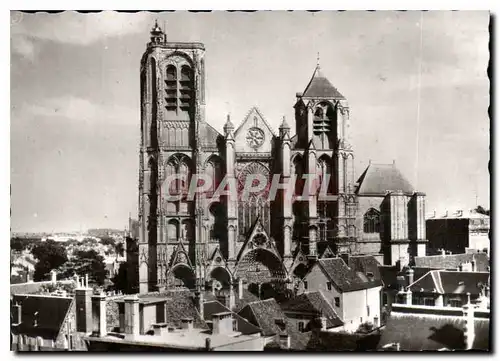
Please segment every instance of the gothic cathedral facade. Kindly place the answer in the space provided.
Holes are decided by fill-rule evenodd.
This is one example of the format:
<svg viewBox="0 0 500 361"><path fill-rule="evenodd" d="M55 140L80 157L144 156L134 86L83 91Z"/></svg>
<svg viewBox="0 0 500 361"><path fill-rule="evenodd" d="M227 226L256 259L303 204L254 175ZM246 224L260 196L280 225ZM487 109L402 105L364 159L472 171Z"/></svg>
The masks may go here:
<svg viewBox="0 0 500 361"><path fill-rule="evenodd" d="M412 256L425 255L424 194L416 191L393 164L371 164L356 181L354 171L354 154L349 136L350 119L348 101L322 74L318 64L304 92L297 93L295 105L295 135L291 135L291 128L283 118L277 135L257 108L252 108L239 126L235 127L228 116L222 135L205 120L205 46L200 43L168 42L166 33L156 24L151 31L151 39L141 61L140 78L141 90L141 134L139 180L139 218L138 255L139 289L140 293L177 287L195 288L206 287L231 288L236 280L242 280L248 284L278 281L292 284L300 279L312 262L318 258L352 254L375 255L382 264L411 264ZM248 175L259 174L269 179L278 174L281 182L286 183L307 173L328 179L328 193L336 195L335 200L322 200L315 194L294 198L284 197L281 192L272 200L265 190L243 201L222 197L214 201L210 196L225 178L243 186ZM186 196L191 178L196 174L206 174L213 180L207 195L196 194L193 200ZM166 178L179 174L184 181L169 183L167 192ZM293 186L298 194L302 194L304 183L297 181ZM171 201L165 196L168 192L180 195L179 200Z"/></svg>

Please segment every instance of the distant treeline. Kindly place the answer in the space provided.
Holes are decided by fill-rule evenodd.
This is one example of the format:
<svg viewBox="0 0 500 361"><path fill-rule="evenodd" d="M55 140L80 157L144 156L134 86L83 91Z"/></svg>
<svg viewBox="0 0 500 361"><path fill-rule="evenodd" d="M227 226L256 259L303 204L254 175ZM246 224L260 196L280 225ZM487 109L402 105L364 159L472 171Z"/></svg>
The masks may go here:
<svg viewBox="0 0 500 361"><path fill-rule="evenodd" d="M101 237L116 233L118 233L120 234L124 232L123 230L102 228L104 229L90 229L87 231L88 235L96 237Z"/></svg>

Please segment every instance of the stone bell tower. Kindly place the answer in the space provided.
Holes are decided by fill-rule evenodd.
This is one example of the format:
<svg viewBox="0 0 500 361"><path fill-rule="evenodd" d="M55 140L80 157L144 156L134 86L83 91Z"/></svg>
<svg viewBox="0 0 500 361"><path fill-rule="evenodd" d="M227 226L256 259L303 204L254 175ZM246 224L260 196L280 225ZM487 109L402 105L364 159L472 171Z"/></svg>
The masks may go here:
<svg viewBox="0 0 500 361"><path fill-rule="evenodd" d="M200 124L205 117L204 45L200 43L185 43L168 41L167 35L156 23L150 33L150 40L142 57L140 69L141 103L141 133L139 179L139 220L140 226L138 247L139 267L139 288L141 293L160 289L166 285L166 276L169 270L172 253L179 247L186 250L189 265L195 265L197 252L196 235L200 222L199 199L190 200L185 197L192 175L198 173L201 161ZM173 175L177 175L176 181L166 184L166 178ZM176 200L169 199L168 195L177 196Z"/></svg>
<svg viewBox="0 0 500 361"><path fill-rule="evenodd" d="M349 138L349 106L347 100L330 82L322 73L319 62L309 83L304 92L297 94L297 101L295 105L297 142L295 147L303 150L300 163L294 158L295 167L299 164L305 174L314 175L324 183L329 178L326 188L329 194L337 196L336 200L324 200L317 194L309 194L308 199L304 200L302 213L305 213L306 224L302 225L302 236L307 239L307 246L309 257L315 258L328 245L338 253L353 253L356 237L354 224L355 220L356 202L354 194L354 155Z"/></svg>

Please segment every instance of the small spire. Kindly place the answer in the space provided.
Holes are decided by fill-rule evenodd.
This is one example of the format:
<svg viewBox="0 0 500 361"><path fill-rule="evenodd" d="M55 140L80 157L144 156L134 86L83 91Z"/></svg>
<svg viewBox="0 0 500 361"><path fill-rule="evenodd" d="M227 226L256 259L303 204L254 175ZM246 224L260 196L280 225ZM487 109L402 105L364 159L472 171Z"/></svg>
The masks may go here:
<svg viewBox="0 0 500 361"><path fill-rule="evenodd" d="M224 124L224 129L225 131L230 130L234 130L234 126L231 121L230 118L230 113L228 113L227 116L227 120L225 126Z"/></svg>
<svg viewBox="0 0 500 361"><path fill-rule="evenodd" d="M288 129L290 128L287 122L286 121L286 116L283 116L282 118L282 122L280 126L281 129Z"/></svg>
<svg viewBox="0 0 500 361"><path fill-rule="evenodd" d="M157 19L155 20L155 24L151 31L152 34L158 34L162 33L162 29L159 27Z"/></svg>
<svg viewBox="0 0 500 361"><path fill-rule="evenodd" d="M320 65L320 54L318 50L317 57L317 67L321 66Z"/></svg>

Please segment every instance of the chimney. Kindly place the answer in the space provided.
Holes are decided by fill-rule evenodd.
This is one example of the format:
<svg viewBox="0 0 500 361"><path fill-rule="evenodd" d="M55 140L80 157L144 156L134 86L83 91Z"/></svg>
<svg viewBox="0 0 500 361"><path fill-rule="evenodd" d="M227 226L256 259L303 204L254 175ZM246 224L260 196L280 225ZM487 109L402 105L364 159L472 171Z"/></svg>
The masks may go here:
<svg viewBox="0 0 500 361"><path fill-rule="evenodd" d="M240 277L238 280L238 299L240 299L240 301L243 297L243 279Z"/></svg>
<svg viewBox="0 0 500 361"><path fill-rule="evenodd" d="M321 325L321 329L322 331L326 331L327 329L327 318L323 316L321 316L320 319Z"/></svg>
<svg viewBox="0 0 500 361"><path fill-rule="evenodd" d="M411 285L414 281L414 270L412 268L408 268L407 272L406 273L407 277L408 285Z"/></svg>
<svg viewBox="0 0 500 361"><path fill-rule="evenodd" d="M463 307L463 313L465 322L464 333L466 348L468 350L472 349L475 337L474 322L474 305L471 304L470 299L470 293L467 293L468 301Z"/></svg>
<svg viewBox="0 0 500 361"><path fill-rule="evenodd" d="M290 349L290 336L286 333L280 333L278 337L279 337L279 342L280 346L284 349Z"/></svg>
<svg viewBox="0 0 500 361"><path fill-rule="evenodd" d="M213 314L212 319L213 328L212 330L212 334L216 335L217 334L230 334L234 332L233 329L233 322L232 313L230 312L223 312L219 313Z"/></svg>
<svg viewBox="0 0 500 361"><path fill-rule="evenodd" d="M50 273L51 273L51 281L52 283L56 283L57 281L57 272L54 268Z"/></svg>
<svg viewBox="0 0 500 361"><path fill-rule="evenodd" d="M93 326L93 333L99 337L103 337L107 334L106 313L106 295L101 292L100 294L92 296L92 304Z"/></svg>
<svg viewBox="0 0 500 361"><path fill-rule="evenodd" d="M168 324L166 323L156 323L152 325L153 327L155 337L156 336L164 336L168 334Z"/></svg>
<svg viewBox="0 0 500 361"><path fill-rule="evenodd" d="M199 313L202 320L204 319L204 297L203 292L199 291L198 290L195 294L195 302Z"/></svg>
<svg viewBox="0 0 500 361"><path fill-rule="evenodd" d="M446 255L446 251L443 247L441 250L441 255L444 256Z"/></svg>
<svg viewBox="0 0 500 361"><path fill-rule="evenodd" d="M230 282L229 295L229 309L232 310L235 308L235 296L233 284L234 283Z"/></svg>
<svg viewBox="0 0 500 361"><path fill-rule="evenodd" d="M76 317L76 322L77 332L91 333L93 328L92 323L92 298L93 290L91 289L79 286L79 287L75 289L75 295Z"/></svg>
<svg viewBox="0 0 500 361"><path fill-rule="evenodd" d="M408 288L405 294L406 300L406 305L412 305L412 291Z"/></svg>
<svg viewBox="0 0 500 361"><path fill-rule="evenodd" d="M131 337L139 335L140 331L139 325L140 321L139 308L139 299L137 295L132 295L124 298L124 324L125 332L126 336Z"/></svg>
<svg viewBox="0 0 500 361"><path fill-rule="evenodd" d="M88 274L85 274L85 287L88 288L89 288L88 281Z"/></svg>
<svg viewBox="0 0 500 361"><path fill-rule="evenodd" d="M22 323L22 307L20 304L16 303L13 307L13 322L12 320L13 325L18 325Z"/></svg>
<svg viewBox="0 0 500 361"><path fill-rule="evenodd" d="M181 322L182 329L189 331L192 331L193 329L193 319L191 318L183 318L182 317Z"/></svg>

